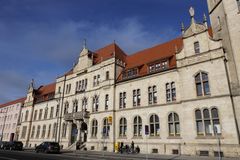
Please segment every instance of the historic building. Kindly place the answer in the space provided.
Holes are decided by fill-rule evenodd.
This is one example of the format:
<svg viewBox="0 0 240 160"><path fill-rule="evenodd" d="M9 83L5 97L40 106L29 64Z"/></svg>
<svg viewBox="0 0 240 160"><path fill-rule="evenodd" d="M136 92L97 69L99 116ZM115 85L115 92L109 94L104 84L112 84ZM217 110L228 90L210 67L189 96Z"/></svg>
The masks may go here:
<svg viewBox="0 0 240 160"><path fill-rule="evenodd" d="M1 141L10 141L18 139L19 133L19 132L18 128L20 115L22 106L23 106L25 98L21 98L16 100L3 104L0 105L0 135Z"/></svg>
<svg viewBox="0 0 240 160"><path fill-rule="evenodd" d="M236 0L208 0L209 12L211 20L211 27L208 26L205 14L201 23L197 22L194 17L194 9L190 7L190 24L187 28L182 24L182 35L168 42L154 46L130 55L126 54L118 45L114 43L93 52L84 46L80 54L78 61L73 68L62 76L58 77L54 83L36 88L34 86L34 81L30 84L25 102L21 112L20 140L24 142L26 147L32 147L46 140L59 142L66 149L86 148L90 150L100 150L115 151L115 143L122 142L129 145L132 141L140 147L142 153L201 155L217 156L219 144L223 156L240 156L240 150L239 130L240 124L240 87L239 83L240 75L240 15L239 9L240 2Z"/></svg>

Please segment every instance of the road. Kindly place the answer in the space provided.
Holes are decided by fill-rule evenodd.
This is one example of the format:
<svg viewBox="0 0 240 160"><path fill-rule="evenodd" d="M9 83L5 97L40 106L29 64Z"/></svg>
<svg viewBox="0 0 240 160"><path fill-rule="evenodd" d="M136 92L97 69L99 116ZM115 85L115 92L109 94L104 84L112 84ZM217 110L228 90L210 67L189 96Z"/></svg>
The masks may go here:
<svg viewBox="0 0 240 160"><path fill-rule="evenodd" d="M147 155L141 154L118 154L110 152L83 151L65 152L58 154L34 153L36 152L30 151L10 151L0 150L0 160L60 160L58 159L65 160L145 160ZM208 157L188 156L168 155L151 154L147 156L147 160L213 160L218 159L215 157ZM239 158L224 158L221 160L239 160Z"/></svg>

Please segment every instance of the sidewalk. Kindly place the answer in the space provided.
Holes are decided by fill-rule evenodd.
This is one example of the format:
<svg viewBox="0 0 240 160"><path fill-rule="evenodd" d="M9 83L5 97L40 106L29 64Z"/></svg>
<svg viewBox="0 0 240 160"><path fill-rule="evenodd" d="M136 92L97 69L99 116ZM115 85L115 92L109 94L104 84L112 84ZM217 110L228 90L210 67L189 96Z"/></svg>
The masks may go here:
<svg viewBox="0 0 240 160"><path fill-rule="evenodd" d="M146 159L146 157L150 160L157 160L161 159L168 160L218 160L218 157L212 157L198 156L194 156L176 155L169 155L151 154L128 154L124 153L124 154L110 152L96 151L78 151L80 150L69 152L69 151L67 152L63 150L62 154L77 154L83 156L99 156L99 158L102 157L106 156L111 157L116 157L125 159L123 158L125 157L135 159ZM240 160L240 156L239 158L230 158L224 157L220 160Z"/></svg>

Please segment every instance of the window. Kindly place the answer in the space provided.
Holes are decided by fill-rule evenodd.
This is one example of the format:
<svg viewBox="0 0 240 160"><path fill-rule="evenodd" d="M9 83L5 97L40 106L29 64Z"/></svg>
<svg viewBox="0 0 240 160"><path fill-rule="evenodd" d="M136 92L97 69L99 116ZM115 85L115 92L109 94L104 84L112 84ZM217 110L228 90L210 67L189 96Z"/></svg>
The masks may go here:
<svg viewBox="0 0 240 160"><path fill-rule="evenodd" d="M105 96L105 110L108 110L109 104L109 95L107 93Z"/></svg>
<svg viewBox="0 0 240 160"><path fill-rule="evenodd" d="M66 136L67 124L65 123L63 123L62 130L62 137L65 138Z"/></svg>
<svg viewBox="0 0 240 160"><path fill-rule="evenodd" d="M106 80L109 80L109 71L106 71Z"/></svg>
<svg viewBox="0 0 240 160"><path fill-rule="evenodd" d="M126 136L127 128L127 122L126 118L122 118L120 119L119 132L119 136Z"/></svg>
<svg viewBox="0 0 240 160"><path fill-rule="evenodd" d="M97 75L97 85L99 85L100 81L100 75Z"/></svg>
<svg viewBox="0 0 240 160"><path fill-rule="evenodd" d="M43 125L42 131L42 135L41 138L45 138L46 129L46 125Z"/></svg>
<svg viewBox="0 0 240 160"><path fill-rule="evenodd" d="M73 103L73 112L78 112L78 101L76 99Z"/></svg>
<svg viewBox="0 0 240 160"><path fill-rule="evenodd" d="M138 90L133 90L133 106L140 106L141 98L140 89L136 89Z"/></svg>
<svg viewBox="0 0 240 160"><path fill-rule="evenodd" d="M88 104L87 99L85 96L82 100L82 107L83 111L86 111L87 109Z"/></svg>
<svg viewBox="0 0 240 160"><path fill-rule="evenodd" d="M67 102L65 102L64 109L64 115L68 113L69 103Z"/></svg>
<svg viewBox="0 0 240 160"><path fill-rule="evenodd" d="M167 83L166 86L166 101L169 102L176 101L176 93L175 82L170 82L172 83Z"/></svg>
<svg viewBox="0 0 240 160"><path fill-rule="evenodd" d="M50 118L53 118L54 107L51 107L50 112Z"/></svg>
<svg viewBox="0 0 240 160"><path fill-rule="evenodd" d="M199 109L195 111L196 124L197 134L199 135L210 136L214 136L217 132L217 134L221 134L221 131L219 119L218 112L217 108L212 108L210 111L209 109L199 110Z"/></svg>
<svg viewBox="0 0 240 160"><path fill-rule="evenodd" d="M46 106L44 114L44 119L47 119L48 112L48 108Z"/></svg>
<svg viewBox="0 0 240 160"><path fill-rule="evenodd" d="M56 112L55 117L57 117L59 113L59 103L56 108Z"/></svg>
<svg viewBox="0 0 240 160"><path fill-rule="evenodd" d="M35 133L35 126L33 126L32 129L31 138L33 138Z"/></svg>
<svg viewBox="0 0 240 160"><path fill-rule="evenodd" d="M142 120L140 116L136 116L134 119L134 124L133 122L134 126L133 124L134 132L134 136L142 136Z"/></svg>
<svg viewBox="0 0 240 160"><path fill-rule="evenodd" d="M168 117L169 133L170 136L179 136L180 134L180 127L179 116L175 113L170 113Z"/></svg>
<svg viewBox="0 0 240 160"><path fill-rule="evenodd" d="M208 78L208 74L203 72L198 73L195 77L195 82L196 86L197 96L201 96L210 95L210 91Z"/></svg>
<svg viewBox="0 0 240 160"><path fill-rule="evenodd" d="M98 112L99 104L99 98L96 94L93 98L93 107L92 112Z"/></svg>
<svg viewBox="0 0 240 160"><path fill-rule="evenodd" d="M40 132L41 126L39 124L37 127L36 139L39 138L40 134Z"/></svg>
<svg viewBox="0 0 240 160"><path fill-rule="evenodd" d="M51 124L49 124L48 132L47 137L48 138L50 138L51 128Z"/></svg>
<svg viewBox="0 0 240 160"><path fill-rule="evenodd" d="M104 118L103 123L103 130L102 134L103 132L103 137L108 137L109 135L110 127L108 123L108 119L106 118Z"/></svg>
<svg viewBox="0 0 240 160"><path fill-rule="evenodd" d="M92 124L92 131L91 135L92 137L96 137L97 135L98 123L96 119L93 119Z"/></svg>
<svg viewBox="0 0 240 160"><path fill-rule="evenodd" d="M40 109L39 115L38 119L41 120L42 119L42 115L43 109Z"/></svg>
<svg viewBox="0 0 240 160"><path fill-rule="evenodd" d="M21 137L23 139L25 139L27 128L27 126L23 126L22 128L22 132Z"/></svg>
<svg viewBox="0 0 240 160"><path fill-rule="evenodd" d="M155 114L153 115L151 115L150 120L150 136L159 136L160 134L160 130L159 117Z"/></svg>
<svg viewBox="0 0 240 160"><path fill-rule="evenodd" d="M131 68L133 69L129 69L125 71L124 70L122 76L124 80L125 79L136 77L138 74L138 69L136 68Z"/></svg>
<svg viewBox="0 0 240 160"><path fill-rule="evenodd" d="M121 109L122 108L126 108L126 92L121 92L120 95L119 99L120 97L119 102L119 108Z"/></svg>
<svg viewBox="0 0 240 160"><path fill-rule="evenodd" d="M75 88L76 92L81 92L86 90L87 88L87 79L83 80L85 79L78 81L76 83L76 90Z"/></svg>
<svg viewBox="0 0 240 160"><path fill-rule="evenodd" d="M52 138L55 138L56 137L57 129L57 125L58 124L54 123L53 128Z"/></svg>
<svg viewBox="0 0 240 160"><path fill-rule="evenodd" d="M149 73L158 72L159 71L163 71L169 68L168 61L169 60L165 60L163 61L149 65Z"/></svg>
<svg viewBox="0 0 240 160"><path fill-rule="evenodd" d="M68 94L70 93L71 89L71 84L67 84L66 87L65 93Z"/></svg>
<svg viewBox="0 0 240 160"><path fill-rule="evenodd" d="M156 104L157 102L157 89L155 85L153 86L148 87L148 103L151 104Z"/></svg>
<svg viewBox="0 0 240 160"><path fill-rule="evenodd" d="M96 86L97 82L97 78L98 77L94 76L93 81L93 86Z"/></svg>
<svg viewBox="0 0 240 160"><path fill-rule="evenodd" d="M25 121L29 120L28 119L29 111L27 109L25 116Z"/></svg>
<svg viewBox="0 0 240 160"><path fill-rule="evenodd" d="M198 41L196 42L194 42L194 50L196 54L200 53L200 45Z"/></svg>

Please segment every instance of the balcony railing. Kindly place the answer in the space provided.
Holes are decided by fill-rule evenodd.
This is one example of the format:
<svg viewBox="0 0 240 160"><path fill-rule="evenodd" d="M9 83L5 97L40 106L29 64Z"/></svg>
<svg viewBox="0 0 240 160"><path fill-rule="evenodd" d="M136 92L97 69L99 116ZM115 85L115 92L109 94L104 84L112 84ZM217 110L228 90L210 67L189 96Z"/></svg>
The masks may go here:
<svg viewBox="0 0 240 160"><path fill-rule="evenodd" d="M81 120L85 118L89 118L90 116L89 112L87 111L79 111L81 112L69 113L65 114L64 116L64 120L67 121L77 120Z"/></svg>

